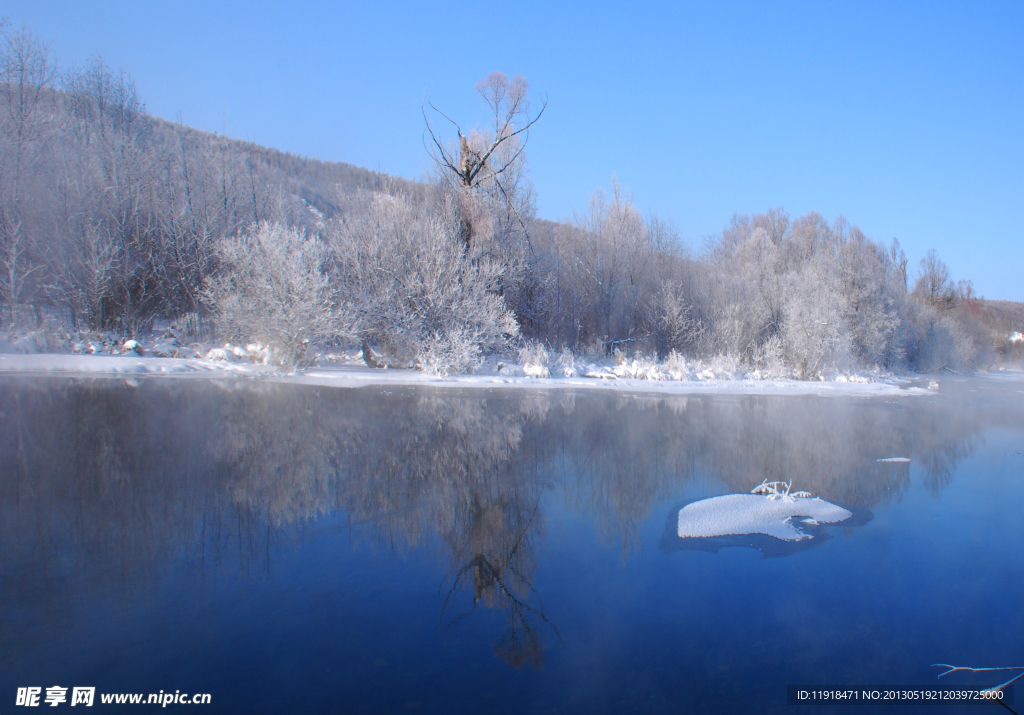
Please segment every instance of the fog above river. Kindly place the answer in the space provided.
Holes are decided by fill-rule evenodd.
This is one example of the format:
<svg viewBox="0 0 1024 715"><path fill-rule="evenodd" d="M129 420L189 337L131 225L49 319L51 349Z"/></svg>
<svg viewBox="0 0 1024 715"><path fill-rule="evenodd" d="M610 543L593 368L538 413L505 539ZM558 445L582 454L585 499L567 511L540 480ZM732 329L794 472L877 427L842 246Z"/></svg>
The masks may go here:
<svg viewBox="0 0 1024 715"><path fill-rule="evenodd" d="M21 545L37 558L56 558L67 569L86 559L95 573L143 575L158 568L167 552L222 532L224 541L258 559L256 542L281 529L339 511L370 536L395 549L418 545L427 533L440 536L456 558L513 538L529 522L531 531L542 530L541 495L552 493L598 521L603 536L632 548L636 523L671 490L701 480L721 483L724 492L747 492L762 481L784 480L827 500L870 509L899 498L909 483L909 464L878 459L908 456L937 496L985 428L1019 420L1024 405L948 397L893 400L880 409L878 400L804 397L648 397L411 389L395 394L382 389L332 390L243 382L229 384L149 381L136 388L117 381L15 380L0 382L0 438L4 455L0 501L4 543ZM18 550L5 550L5 571L17 570Z"/></svg>

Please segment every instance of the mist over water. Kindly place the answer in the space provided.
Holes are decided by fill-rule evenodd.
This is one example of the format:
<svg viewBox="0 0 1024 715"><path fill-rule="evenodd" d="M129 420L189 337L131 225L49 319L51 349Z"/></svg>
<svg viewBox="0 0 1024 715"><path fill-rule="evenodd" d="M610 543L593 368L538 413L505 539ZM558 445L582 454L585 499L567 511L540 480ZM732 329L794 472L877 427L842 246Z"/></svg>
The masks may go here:
<svg viewBox="0 0 1024 715"><path fill-rule="evenodd" d="M565 392L407 389L334 390L246 381L21 380L0 383L0 698L23 686L96 686L98 692L210 692L215 712L435 712L800 711L786 704L786 684L931 684L931 662L1012 666L1021 660L1024 515L1024 400L1014 384L991 378L945 385L939 396L897 398L657 396ZM666 531L683 503L751 489L765 480L782 480L855 512L857 520L814 529L799 549L774 549L770 537L696 547Z"/></svg>

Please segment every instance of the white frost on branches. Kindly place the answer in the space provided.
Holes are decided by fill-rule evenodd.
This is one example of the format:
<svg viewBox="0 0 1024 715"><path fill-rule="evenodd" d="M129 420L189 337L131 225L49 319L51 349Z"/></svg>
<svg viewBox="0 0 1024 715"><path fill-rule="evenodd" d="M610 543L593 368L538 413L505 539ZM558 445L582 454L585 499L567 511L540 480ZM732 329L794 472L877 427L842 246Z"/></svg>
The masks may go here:
<svg viewBox="0 0 1024 715"><path fill-rule="evenodd" d="M428 372L442 375L466 371L482 353L502 348L519 333L515 318L496 291L503 267L487 258L470 258L463 250L455 207L448 201L439 216L413 204L404 197L380 193L374 195L366 208L334 224L330 234L341 296L359 308L362 319L358 332L361 340L377 347L391 366L415 366Z"/></svg>
<svg viewBox="0 0 1024 715"><path fill-rule="evenodd" d="M215 312L224 335L241 343L254 342L269 346L273 354L273 361L285 368L301 368L309 361L312 346L330 337L353 337L357 317L354 312L335 302L326 265L328 255L324 243L316 236L308 237L298 230L264 222L247 231L221 241L219 247L221 270L208 281L206 295Z"/></svg>

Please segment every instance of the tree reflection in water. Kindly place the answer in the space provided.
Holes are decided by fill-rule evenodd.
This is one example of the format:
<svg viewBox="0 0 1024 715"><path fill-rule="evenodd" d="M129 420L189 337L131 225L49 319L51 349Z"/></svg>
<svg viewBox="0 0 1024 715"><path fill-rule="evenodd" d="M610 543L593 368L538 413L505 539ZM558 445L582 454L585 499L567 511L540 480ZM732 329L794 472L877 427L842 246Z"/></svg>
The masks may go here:
<svg viewBox="0 0 1024 715"><path fill-rule="evenodd" d="M621 545L624 559L641 546L640 525L695 481L729 492L746 492L763 480L787 480L830 501L871 509L901 498L914 473L938 496L987 427L1020 423L1020 403L956 403L936 398L907 398L891 404L861 399L776 397L638 397L629 395L412 390L394 396L384 389L336 390L253 382L144 381L136 388L114 380L89 381L0 379L0 453L13 457L0 461L0 604L29 616L7 620L0 644L18 642L17 630L35 618L54 623L73 618L75 600L90 588L128 598L159 585L169 567L181 564L196 579L271 578L275 548L327 515L341 515L360 534L389 549L438 548L450 571L441 589L441 622L448 629L482 606L505 611L507 623L496 652L511 664L541 666L544 646L560 638L534 587L546 506L555 498L597 524L603 540ZM913 467L875 461L894 456L911 457Z"/></svg>
<svg viewBox="0 0 1024 715"><path fill-rule="evenodd" d="M508 533L503 527L503 504L491 504L479 510L471 532L470 544L474 554L471 559L455 572L441 610L441 623L445 627L454 625L470 614L467 610L445 622L449 605L461 587L472 583L474 610L481 601L489 608L501 607L507 609L507 627L501 642L495 649L496 654L512 666L518 668L528 664L538 669L544 663L542 627L546 626L561 640L557 628L544 614L543 604L532 584L532 559L524 555L532 553L529 534L531 525L539 510L538 502L506 550L501 548Z"/></svg>

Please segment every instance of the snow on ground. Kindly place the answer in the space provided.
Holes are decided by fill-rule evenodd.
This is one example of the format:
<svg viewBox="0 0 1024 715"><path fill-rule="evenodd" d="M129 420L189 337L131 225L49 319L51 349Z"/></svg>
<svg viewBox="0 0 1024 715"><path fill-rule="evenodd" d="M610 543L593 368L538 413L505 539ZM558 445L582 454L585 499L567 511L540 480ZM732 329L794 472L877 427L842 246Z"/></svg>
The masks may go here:
<svg viewBox="0 0 1024 715"><path fill-rule="evenodd" d="M485 388L578 389L667 394L792 394L873 396L934 394L894 379L874 382L863 382L732 379L656 380L629 378L558 377L537 378L524 376L485 375L434 376L412 369L373 369L355 364L315 367L298 374L284 374L269 366L252 362L208 358L161 358L139 356L133 351L125 355L49 354L0 354L0 374L49 375L108 377L156 376L222 378L243 377L345 388L412 385L446 387Z"/></svg>
<svg viewBox="0 0 1024 715"><path fill-rule="evenodd" d="M256 344L247 346L186 344L170 329L145 341L121 340L109 333L58 333L40 330L11 339L0 333L0 374L131 377L143 375L218 378L250 378L338 387L421 385L481 388L579 389L662 394L797 394L869 396L928 394L928 390L911 386L911 381L878 371L832 373L815 381L803 381L749 370L725 357L704 362L687 360L675 355L663 362L647 358L625 360L620 354L613 359L591 361L564 351L556 356L535 345L516 358L489 357L470 375L439 376L413 369L375 369L365 366L361 352L321 355L318 365L297 374L285 374L269 364L270 352Z"/></svg>
<svg viewBox="0 0 1024 715"><path fill-rule="evenodd" d="M371 370L354 367L341 367L333 369L313 368L291 379L304 383L353 387L368 385L424 385L491 388L508 387L535 389L576 389L667 394L728 394L745 395L774 394L855 395L859 396L888 395L929 394L927 390L906 386L895 381L858 383L785 380L709 379L689 381L657 380L630 378L610 378L599 376L534 378L526 376L468 375L437 377L413 370Z"/></svg>
<svg viewBox="0 0 1024 715"><path fill-rule="evenodd" d="M766 496L755 494L732 494L702 500L689 504L680 510L678 517L678 535L682 538L716 537L734 535L763 534L785 541L795 541L811 537L794 524L794 518L801 517L799 521L811 525L840 522L853 516L850 511L816 497Z"/></svg>

